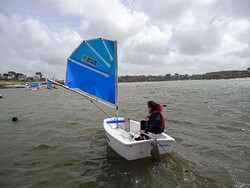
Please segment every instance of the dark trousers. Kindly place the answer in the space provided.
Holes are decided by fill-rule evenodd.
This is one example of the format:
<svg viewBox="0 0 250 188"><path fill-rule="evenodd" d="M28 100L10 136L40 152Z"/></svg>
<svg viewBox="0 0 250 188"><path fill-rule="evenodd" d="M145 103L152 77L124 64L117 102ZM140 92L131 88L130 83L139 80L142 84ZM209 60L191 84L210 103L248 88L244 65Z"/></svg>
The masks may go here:
<svg viewBox="0 0 250 188"><path fill-rule="evenodd" d="M163 132L165 127L161 126L156 126L152 128L149 132L151 132L155 134L159 134Z"/></svg>
<svg viewBox="0 0 250 188"><path fill-rule="evenodd" d="M140 128L141 130L145 130L146 128L147 121L143 120L141 120L140 124Z"/></svg>
<svg viewBox="0 0 250 188"><path fill-rule="evenodd" d="M140 122L140 124L141 130L145 130L145 132L147 135L149 131L150 132L155 134L159 134L163 132L165 128L166 127L160 126L156 126L152 128L149 130L147 129L150 127L147 127L147 121L143 120ZM148 139L149 139L149 137L145 135L145 138ZM143 136L142 134L141 136Z"/></svg>

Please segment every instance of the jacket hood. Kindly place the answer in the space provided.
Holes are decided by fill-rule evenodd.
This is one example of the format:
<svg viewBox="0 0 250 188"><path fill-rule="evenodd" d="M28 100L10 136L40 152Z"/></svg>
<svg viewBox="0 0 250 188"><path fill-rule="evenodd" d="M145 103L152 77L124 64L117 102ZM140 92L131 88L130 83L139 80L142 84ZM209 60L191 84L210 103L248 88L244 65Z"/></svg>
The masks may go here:
<svg viewBox="0 0 250 188"><path fill-rule="evenodd" d="M160 104L159 103L158 108L151 110L150 113L154 113L155 111L155 113L159 111L162 111L163 110L163 106Z"/></svg>

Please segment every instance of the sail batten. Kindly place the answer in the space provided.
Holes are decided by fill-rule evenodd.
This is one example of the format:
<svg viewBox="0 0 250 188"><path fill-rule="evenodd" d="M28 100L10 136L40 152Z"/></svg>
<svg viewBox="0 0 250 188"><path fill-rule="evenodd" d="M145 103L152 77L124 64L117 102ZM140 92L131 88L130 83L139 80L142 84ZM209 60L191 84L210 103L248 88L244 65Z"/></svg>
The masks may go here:
<svg viewBox="0 0 250 188"><path fill-rule="evenodd" d="M109 67L111 66L109 63L108 64L106 60L102 58L102 56L90 45L87 41L86 43L91 50L101 59L102 59L102 60L108 68Z"/></svg>
<svg viewBox="0 0 250 188"><path fill-rule="evenodd" d="M82 67L93 71L106 77L109 77L109 74L102 72L98 70L92 68L88 66L86 66L83 64L81 64L81 63L70 58L68 58L69 62L70 60L71 62L76 64Z"/></svg>
<svg viewBox="0 0 250 188"><path fill-rule="evenodd" d="M102 40L103 44L104 45L106 50L107 50L107 52L109 55L111 61L113 61L113 58L111 54L108 49L104 40Z"/></svg>
<svg viewBox="0 0 250 188"><path fill-rule="evenodd" d="M117 55L116 45L116 41L112 41L100 38L96 39L84 41L78 46L68 59L65 84L71 89L80 91L94 97L94 98L102 100L104 104L108 104L115 108L117 105L117 59L115 58Z"/></svg>

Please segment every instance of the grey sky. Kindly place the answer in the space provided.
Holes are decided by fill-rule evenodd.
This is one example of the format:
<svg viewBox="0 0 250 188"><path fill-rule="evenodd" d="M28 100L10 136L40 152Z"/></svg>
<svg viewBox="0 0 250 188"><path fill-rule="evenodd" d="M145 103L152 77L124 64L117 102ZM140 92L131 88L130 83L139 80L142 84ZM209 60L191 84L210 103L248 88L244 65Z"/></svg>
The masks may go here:
<svg viewBox="0 0 250 188"><path fill-rule="evenodd" d="M119 75L161 75L178 73L183 74L199 74L221 70L244 70L250 67L250 0L159 0L153 1L147 0L143 1L123 0L37 0L10 0L8 1L0 1L0 56L1 60L0 67L0 73L11 71L20 72L31 76L36 72L40 71L47 77L57 76L64 79L67 58L82 40L102 37L118 41Z"/></svg>

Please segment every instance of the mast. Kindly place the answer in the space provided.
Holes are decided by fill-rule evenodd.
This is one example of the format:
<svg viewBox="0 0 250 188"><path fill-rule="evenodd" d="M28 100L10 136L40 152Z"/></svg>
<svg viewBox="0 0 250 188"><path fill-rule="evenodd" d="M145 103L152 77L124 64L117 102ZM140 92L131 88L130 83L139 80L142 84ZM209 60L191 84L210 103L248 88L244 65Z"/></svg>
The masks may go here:
<svg viewBox="0 0 250 188"><path fill-rule="evenodd" d="M115 95L115 99L116 103L115 101L116 111L116 117L118 118L119 111L118 104L118 58L117 45L117 41L114 41L114 50L115 58L114 56L115 60L115 68L116 66L115 71L115 79L116 77L115 86L115 92L116 90Z"/></svg>

